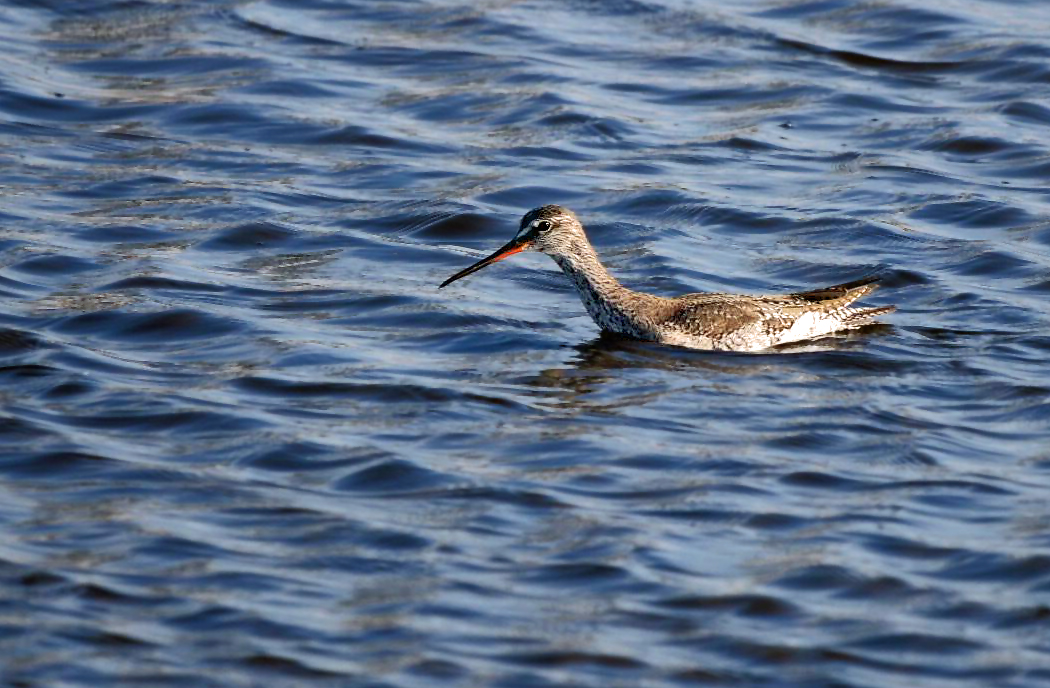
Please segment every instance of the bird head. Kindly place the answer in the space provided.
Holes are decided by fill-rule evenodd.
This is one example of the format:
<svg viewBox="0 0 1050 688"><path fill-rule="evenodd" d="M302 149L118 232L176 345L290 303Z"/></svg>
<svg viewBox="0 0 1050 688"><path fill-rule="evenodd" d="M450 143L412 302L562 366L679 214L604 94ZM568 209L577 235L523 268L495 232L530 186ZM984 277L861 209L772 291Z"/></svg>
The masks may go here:
<svg viewBox="0 0 1050 688"><path fill-rule="evenodd" d="M514 238L495 252L447 279L438 288L442 288L455 281L514 254L525 251L537 251L553 256L569 253L573 250L574 244L580 240L586 241L583 227L573 212L561 206L555 205L547 205L529 211L522 217L518 231Z"/></svg>

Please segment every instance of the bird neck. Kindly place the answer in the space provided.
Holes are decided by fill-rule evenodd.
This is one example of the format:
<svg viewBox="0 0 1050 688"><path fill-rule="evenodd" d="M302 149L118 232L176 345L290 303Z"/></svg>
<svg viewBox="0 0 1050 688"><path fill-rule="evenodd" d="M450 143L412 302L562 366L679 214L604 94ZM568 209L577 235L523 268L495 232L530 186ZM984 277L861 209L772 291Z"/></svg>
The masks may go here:
<svg viewBox="0 0 1050 688"><path fill-rule="evenodd" d="M589 315L603 328L618 331L622 329L612 323L621 322L626 314L623 309L629 291L612 276L601 262L593 247L587 244L573 246L573 250L552 256L576 287L582 301Z"/></svg>
<svg viewBox="0 0 1050 688"><path fill-rule="evenodd" d="M596 252L590 244L583 244L574 246L572 251L557 255L553 257L564 272L580 290L586 290L604 296L623 288L617 280L612 276L601 262Z"/></svg>

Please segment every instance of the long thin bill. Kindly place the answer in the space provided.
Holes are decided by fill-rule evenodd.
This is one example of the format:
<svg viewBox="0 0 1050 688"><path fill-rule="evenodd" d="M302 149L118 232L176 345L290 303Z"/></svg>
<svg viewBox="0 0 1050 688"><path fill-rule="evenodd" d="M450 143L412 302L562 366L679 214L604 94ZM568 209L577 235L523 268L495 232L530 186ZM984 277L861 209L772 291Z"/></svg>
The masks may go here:
<svg viewBox="0 0 1050 688"><path fill-rule="evenodd" d="M529 248L531 242L521 238L515 238L497 251L467 268L455 274L439 285L440 289L461 278L471 274L489 265L504 259L509 256L523 251Z"/></svg>

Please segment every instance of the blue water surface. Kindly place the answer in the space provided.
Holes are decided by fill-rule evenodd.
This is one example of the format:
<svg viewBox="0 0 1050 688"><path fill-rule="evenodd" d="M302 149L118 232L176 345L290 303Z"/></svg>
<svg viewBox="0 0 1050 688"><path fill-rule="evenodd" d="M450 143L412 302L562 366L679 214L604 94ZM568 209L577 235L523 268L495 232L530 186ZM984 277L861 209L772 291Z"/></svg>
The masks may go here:
<svg viewBox="0 0 1050 688"><path fill-rule="evenodd" d="M312 686L1033 688L1050 684L1050 14L1045 1L594 0L0 1L0 626L0 684L25 688ZM627 286L656 293L796 291L882 273L885 286L865 303L900 307L881 327L759 355L698 352L601 336L555 264L542 255L520 255L439 291L438 283L511 238L524 211L549 202L575 209L610 268Z"/></svg>

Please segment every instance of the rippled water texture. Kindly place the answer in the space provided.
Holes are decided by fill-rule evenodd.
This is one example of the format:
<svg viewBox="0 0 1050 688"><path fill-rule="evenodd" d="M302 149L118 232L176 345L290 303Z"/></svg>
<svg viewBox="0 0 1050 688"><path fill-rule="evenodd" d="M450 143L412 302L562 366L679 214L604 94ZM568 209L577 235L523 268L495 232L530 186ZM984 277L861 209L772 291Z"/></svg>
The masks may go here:
<svg viewBox="0 0 1050 688"><path fill-rule="evenodd" d="M6 0L0 10L0 685L28 688L310 686L726 686L926 688L1050 686L1050 7L1042 0L613 1L129 2ZM883 273L886 285L866 304L900 306L884 325L814 345L757 355L703 353L600 337L568 283L544 255L520 255L439 291L435 285L510 238L523 211L546 202L575 208L613 272L630 286L658 293L797 290Z"/></svg>

